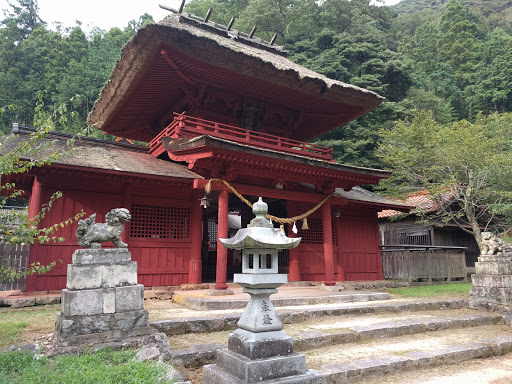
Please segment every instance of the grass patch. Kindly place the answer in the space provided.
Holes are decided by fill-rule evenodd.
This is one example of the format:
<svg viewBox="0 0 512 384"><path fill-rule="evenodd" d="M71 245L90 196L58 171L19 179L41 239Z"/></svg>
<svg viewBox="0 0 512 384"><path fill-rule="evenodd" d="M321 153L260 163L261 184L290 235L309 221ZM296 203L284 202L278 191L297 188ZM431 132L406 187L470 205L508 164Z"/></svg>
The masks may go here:
<svg viewBox="0 0 512 384"><path fill-rule="evenodd" d="M94 353L87 353L76 355L66 355L50 359L45 357L38 360L31 353L11 352L0 354L0 384L27 384L31 383L46 384L65 384L69 383L76 384L135 384L156 383L165 375L166 369L165 365L154 362L140 362L133 359L136 352L130 350L113 352L108 349Z"/></svg>
<svg viewBox="0 0 512 384"><path fill-rule="evenodd" d="M0 326L0 348L9 346L13 344L19 343L21 334L24 328L29 326L29 322L9 322L7 323L2 323Z"/></svg>
<svg viewBox="0 0 512 384"><path fill-rule="evenodd" d="M445 284L426 286L409 287L401 288L395 288L389 289L390 293L406 297L416 298L420 297L424 298L444 296L463 295L467 295L471 286L471 283L458 283L456 284Z"/></svg>
<svg viewBox="0 0 512 384"><path fill-rule="evenodd" d="M23 308L4 308L0 309L0 348L13 344L33 341L38 337L52 332L57 314L62 310L60 305L50 305L48 306L39 306Z"/></svg>

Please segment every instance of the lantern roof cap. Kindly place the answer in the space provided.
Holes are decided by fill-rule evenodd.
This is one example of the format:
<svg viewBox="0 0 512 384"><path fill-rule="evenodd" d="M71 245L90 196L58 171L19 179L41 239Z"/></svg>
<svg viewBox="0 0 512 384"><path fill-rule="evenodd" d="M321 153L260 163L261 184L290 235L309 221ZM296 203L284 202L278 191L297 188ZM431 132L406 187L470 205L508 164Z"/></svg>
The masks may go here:
<svg viewBox="0 0 512 384"><path fill-rule="evenodd" d="M272 223L264 217L268 211L268 206L259 196L259 200L253 205L253 212L256 217L252 219L247 228L240 229L233 238L225 239L219 239L224 246L229 249L245 249L249 248L256 249L289 249L297 247L302 238L290 238L285 235L281 229L273 227Z"/></svg>

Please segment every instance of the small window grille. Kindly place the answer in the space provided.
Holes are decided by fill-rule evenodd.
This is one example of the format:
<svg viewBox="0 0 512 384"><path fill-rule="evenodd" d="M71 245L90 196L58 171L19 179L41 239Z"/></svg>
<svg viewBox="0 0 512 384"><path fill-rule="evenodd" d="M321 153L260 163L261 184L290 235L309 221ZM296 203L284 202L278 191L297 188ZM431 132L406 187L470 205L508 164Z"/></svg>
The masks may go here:
<svg viewBox="0 0 512 384"><path fill-rule="evenodd" d="M190 239L190 208L186 207L173 207L159 206L140 204L133 204L131 212L132 218L130 233L130 237L135 238L170 239Z"/></svg>

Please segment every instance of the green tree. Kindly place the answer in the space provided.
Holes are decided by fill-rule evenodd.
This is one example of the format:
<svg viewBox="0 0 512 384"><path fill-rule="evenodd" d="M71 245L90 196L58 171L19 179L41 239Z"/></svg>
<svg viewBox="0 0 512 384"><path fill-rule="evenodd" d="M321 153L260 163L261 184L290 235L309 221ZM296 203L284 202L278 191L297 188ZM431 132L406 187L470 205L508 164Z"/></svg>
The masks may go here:
<svg viewBox="0 0 512 384"><path fill-rule="evenodd" d="M36 130L26 140L19 140L11 145L10 141L17 140L14 136L4 137L3 145L10 145L11 149L0 156L0 176L6 176L26 173L35 168L50 164L65 155L72 150L74 139L67 140L68 150L55 149L53 141L47 139L48 135L53 131L55 126L54 121L68 118L65 106L59 107L53 114L49 115L43 111L43 95L41 94L35 109L35 122ZM27 244L57 242L65 241L62 237L56 236L57 231L62 227L69 225L79 218L84 216L85 212L83 211L61 223L57 223L47 228L38 228L41 222L48 213L56 199L62 196L62 192L56 192L34 217L29 219L25 212L15 211L0 212L0 237L3 242L11 244ZM12 281L18 278L36 273L45 273L55 266L57 261L52 262L48 265L42 265L38 262L34 262L25 269L19 269L11 266L4 256L0 254L0 281ZM4 198L0 200L0 208L4 207L7 202L15 200L23 194L22 190L17 189L15 183L3 183L0 188ZM0 114L5 113L6 107L0 108Z"/></svg>
<svg viewBox="0 0 512 384"><path fill-rule="evenodd" d="M481 111L485 113L492 111L501 112L510 111L512 104L512 68L510 64L512 61L512 37L506 33L501 29L498 28L490 34L488 39L483 46L483 56L476 72L475 82L468 87L467 97L470 108L473 114Z"/></svg>
<svg viewBox="0 0 512 384"><path fill-rule="evenodd" d="M474 123L464 120L442 126L433 119L432 112L418 111L412 121L405 120L398 122L392 130L381 132L384 142L380 147L378 152L382 159L393 171L393 175L385 184L387 192L395 196L402 196L406 193L427 190L439 202L448 193L453 193L453 203L449 207L443 206L441 217L442 221L455 223L463 230L473 235L479 244L481 240L481 229L494 225L503 232L509 230L512 223L512 186L510 182L512 175L512 114L493 114L489 116L479 116Z"/></svg>

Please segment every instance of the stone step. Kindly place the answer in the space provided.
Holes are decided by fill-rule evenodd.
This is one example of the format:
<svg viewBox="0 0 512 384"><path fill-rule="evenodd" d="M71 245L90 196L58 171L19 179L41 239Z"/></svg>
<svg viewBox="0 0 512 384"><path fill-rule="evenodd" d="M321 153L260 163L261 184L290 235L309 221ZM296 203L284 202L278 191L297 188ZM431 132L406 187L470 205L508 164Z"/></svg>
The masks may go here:
<svg viewBox="0 0 512 384"><path fill-rule="evenodd" d="M410 319L395 321L385 321L367 326L355 326L338 329L333 332L308 331L297 335L294 339L294 351L304 351L362 341L376 340L430 332L441 330L490 325L496 324L502 319L499 315L468 314L460 316L431 318ZM187 349L173 350L174 359L181 361L185 367L195 367L214 362L216 350L226 348L224 344L214 343L205 343L192 346ZM173 342L171 337L171 347ZM339 326L343 327L343 323Z"/></svg>
<svg viewBox="0 0 512 384"><path fill-rule="evenodd" d="M384 375L391 375L389 383L406 382L412 381L410 377L405 381L393 381L392 375L414 370L416 372L422 369L430 369L441 366L450 366L477 359L484 359L506 355L512 352L512 334L481 339L463 344L442 345L441 347L423 350L419 349L413 350L397 350L392 354L383 354L366 358L323 364L317 369L310 369L303 375L270 381L260 381L264 383L281 383L342 384L355 382L380 383ZM235 380L219 367L210 365L206 374L213 377L208 377L210 383L230 383L237 384L243 382ZM307 367L313 365L308 362Z"/></svg>
<svg viewBox="0 0 512 384"><path fill-rule="evenodd" d="M329 304L356 302L378 301L391 299L388 293L375 292L355 293L347 293L340 294L316 295L298 297L280 297L272 298L272 302L275 307L297 306L302 305ZM216 310L239 309L245 308L250 298L245 298L229 299L225 297L219 298L214 296L208 297L198 297L183 295L176 291L174 298L175 301L190 308L200 310Z"/></svg>
<svg viewBox="0 0 512 384"><path fill-rule="evenodd" d="M321 370L316 372L320 378L319 383L347 383L363 381L384 375L430 367L458 364L465 361L504 355L512 352L512 336L501 336L460 345L452 345L430 350L406 352L399 355L391 355L360 359L347 363L333 363L322 365Z"/></svg>
<svg viewBox="0 0 512 384"><path fill-rule="evenodd" d="M281 310L278 307L277 311L281 320L285 324L289 324L303 322L328 316L357 315L388 313L404 313L420 311L427 311L451 309L462 309L465 305L464 300L432 300L428 301L401 302L381 303L351 303L332 305L324 305L306 308ZM213 332L236 329L241 313L229 313L212 317L176 318L168 320L162 320L151 322L151 326L161 332L171 335L190 333L196 333Z"/></svg>
<svg viewBox="0 0 512 384"><path fill-rule="evenodd" d="M329 333L317 331L308 331L298 335L294 340L294 351L303 351L322 347L332 345L371 340L376 340L435 331L446 329L452 329L496 324L502 320L502 317L498 315L471 315L452 317L403 320L384 322L368 326L355 326L342 330Z"/></svg>

